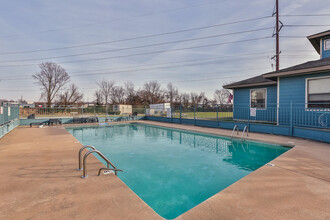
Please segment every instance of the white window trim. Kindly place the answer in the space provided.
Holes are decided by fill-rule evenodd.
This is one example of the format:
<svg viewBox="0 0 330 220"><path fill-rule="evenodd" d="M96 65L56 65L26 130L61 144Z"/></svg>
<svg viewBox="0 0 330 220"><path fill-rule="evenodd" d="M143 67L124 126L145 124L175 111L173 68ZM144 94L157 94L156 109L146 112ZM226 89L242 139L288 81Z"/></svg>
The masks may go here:
<svg viewBox="0 0 330 220"><path fill-rule="evenodd" d="M252 108L251 105L251 90L265 89L266 90L265 101L265 108L255 108L258 110L267 110L267 95L268 93L267 88L252 88L254 89L250 89L250 95L249 93L250 99L249 103L251 109Z"/></svg>
<svg viewBox="0 0 330 220"><path fill-rule="evenodd" d="M330 48L327 49L326 46L326 41L329 41L330 42L330 38L326 38L328 39L323 39L323 47L324 51L330 50ZM329 44L330 44L330 43L329 43Z"/></svg>
<svg viewBox="0 0 330 220"><path fill-rule="evenodd" d="M314 77L306 78L305 81L305 110L308 111L330 111L330 109L328 108L308 108L308 80L319 79L330 78L330 76L324 76L320 77Z"/></svg>

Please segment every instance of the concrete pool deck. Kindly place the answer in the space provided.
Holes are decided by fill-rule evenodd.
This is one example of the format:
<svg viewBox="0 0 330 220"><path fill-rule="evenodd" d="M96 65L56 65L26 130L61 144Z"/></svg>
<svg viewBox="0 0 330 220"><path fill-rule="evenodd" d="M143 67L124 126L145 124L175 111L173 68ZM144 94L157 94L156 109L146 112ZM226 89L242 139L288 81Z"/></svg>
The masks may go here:
<svg viewBox="0 0 330 220"><path fill-rule="evenodd" d="M1 169L0 188L0 219L162 219L115 175L103 175L97 178L97 170L104 165L93 156L88 159L88 179L80 179L81 172L75 171L77 167L77 154L82 145L62 126L40 128L18 127L0 140L0 165ZM178 217L180 219L330 219L330 145L318 142L281 136L250 133L248 137L255 140L296 146L271 162L275 167L264 166L255 171ZM231 131L227 130L147 121L140 121L142 123L230 136Z"/></svg>

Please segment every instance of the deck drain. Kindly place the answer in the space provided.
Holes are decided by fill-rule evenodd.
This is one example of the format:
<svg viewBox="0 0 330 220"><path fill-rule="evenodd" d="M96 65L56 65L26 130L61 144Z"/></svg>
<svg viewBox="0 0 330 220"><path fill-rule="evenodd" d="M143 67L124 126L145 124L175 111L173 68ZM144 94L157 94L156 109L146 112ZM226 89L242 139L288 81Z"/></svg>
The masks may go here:
<svg viewBox="0 0 330 220"><path fill-rule="evenodd" d="M274 167L276 165L269 163L265 164L268 166Z"/></svg>

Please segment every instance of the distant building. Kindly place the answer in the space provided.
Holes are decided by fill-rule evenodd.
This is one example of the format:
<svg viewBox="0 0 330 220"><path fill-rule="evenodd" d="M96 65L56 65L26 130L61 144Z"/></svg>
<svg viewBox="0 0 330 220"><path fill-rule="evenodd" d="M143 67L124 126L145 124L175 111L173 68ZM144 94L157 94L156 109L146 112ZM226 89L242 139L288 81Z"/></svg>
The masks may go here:
<svg viewBox="0 0 330 220"><path fill-rule="evenodd" d="M166 114L167 117L171 117L171 104L169 103L161 103L159 104L150 104L148 109L147 110L146 114L149 115L153 115L162 116Z"/></svg>
<svg viewBox="0 0 330 220"><path fill-rule="evenodd" d="M23 102L25 103L21 103L19 104L20 108L35 108L36 106L34 102Z"/></svg>
<svg viewBox="0 0 330 220"><path fill-rule="evenodd" d="M240 120L272 121L277 121L277 124L282 124L282 120L286 122L289 114L288 110L293 102L295 109L300 111L300 116L292 119L294 124L300 120L308 121L312 124L326 126L330 126L330 114L323 114L330 110L330 30L324 32L318 33L307 37L315 49L320 55L320 59L297 65L277 71L275 71L223 86L224 88L233 90L234 98L233 106L234 104L233 118Z"/></svg>
<svg viewBox="0 0 330 220"><path fill-rule="evenodd" d="M116 104L118 105L113 105L113 111L120 111L120 114L132 114L132 105Z"/></svg>

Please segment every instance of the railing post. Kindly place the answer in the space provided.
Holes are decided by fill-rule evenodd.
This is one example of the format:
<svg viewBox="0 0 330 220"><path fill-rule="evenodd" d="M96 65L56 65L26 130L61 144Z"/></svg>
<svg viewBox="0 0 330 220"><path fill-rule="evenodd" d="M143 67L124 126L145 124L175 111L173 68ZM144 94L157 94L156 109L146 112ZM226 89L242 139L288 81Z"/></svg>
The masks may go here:
<svg viewBox="0 0 330 220"><path fill-rule="evenodd" d="M248 108L248 127L250 127L250 113L251 115L250 109L250 105Z"/></svg>
<svg viewBox="0 0 330 220"><path fill-rule="evenodd" d="M182 123L182 105L180 103L180 123Z"/></svg>
<svg viewBox="0 0 330 220"><path fill-rule="evenodd" d="M194 105L194 125L196 125L196 105Z"/></svg>
<svg viewBox="0 0 330 220"><path fill-rule="evenodd" d="M170 109L171 119L172 124L173 122L173 105L170 105Z"/></svg>
<svg viewBox="0 0 330 220"><path fill-rule="evenodd" d="M290 136L293 136L293 104L294 103L290 102L290 128L289 132Z"/></svg>

